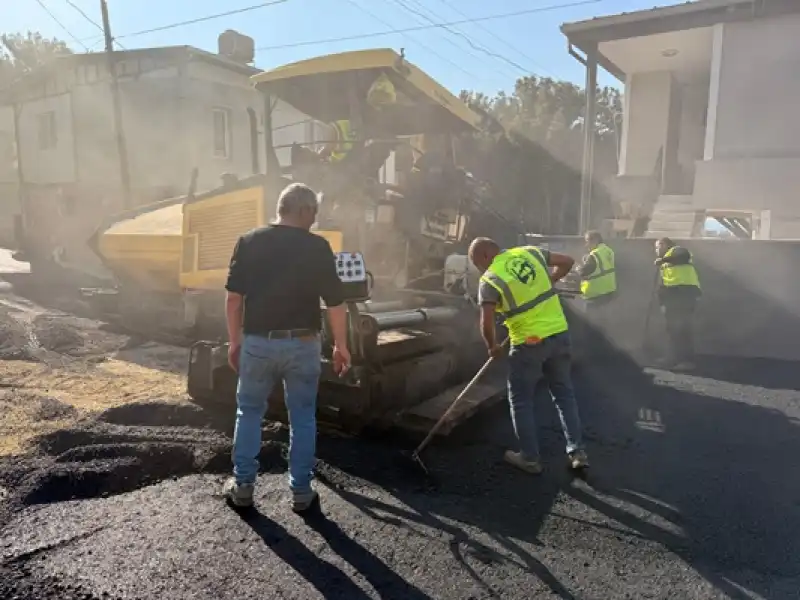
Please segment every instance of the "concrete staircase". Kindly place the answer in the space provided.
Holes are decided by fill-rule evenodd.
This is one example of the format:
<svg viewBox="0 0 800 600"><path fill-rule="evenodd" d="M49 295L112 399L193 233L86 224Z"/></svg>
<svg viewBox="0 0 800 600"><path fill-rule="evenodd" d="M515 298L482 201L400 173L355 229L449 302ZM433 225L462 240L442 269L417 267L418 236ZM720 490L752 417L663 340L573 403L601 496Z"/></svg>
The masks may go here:
<svg viewBox="0 0 800 600"><path fill-rule="evenodd" d="M670 237L679 239L695 237L701 234L703 220L702 211L697 211L694 207L692 195L661 195L653 208L651 217L644 237L651 238Z"/></svg>

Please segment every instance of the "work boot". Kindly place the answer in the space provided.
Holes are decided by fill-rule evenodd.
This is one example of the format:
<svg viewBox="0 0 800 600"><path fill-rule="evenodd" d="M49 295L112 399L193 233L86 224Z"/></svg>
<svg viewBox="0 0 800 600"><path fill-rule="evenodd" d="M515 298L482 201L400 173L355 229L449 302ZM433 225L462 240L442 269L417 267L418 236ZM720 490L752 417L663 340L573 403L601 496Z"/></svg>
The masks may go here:
<svg viewBox="0 0 800 600"><path fill-rule="evenodd" d="M509 450L504 453L504 460L510 464L528 473L536 475L540 474L542 471L542 466L538 460L530 460L523 457L521 453Z"/></svg>
<svg viewBox="0 0 800 600"><path fill-rule="evenodd" d="M253 506L254 484L238 484L233 476L227 480L223 488L223 492L226 499L237 508L245 508Z"/></svg>
<svg viewBox="0 0 800 600"><path fill-rule="evenodd" d="M576 470L584 469L589 467L589 460L587 455L585 451L581 450L577 450L568 454L569 461L571 469Z"/></svg>
<svg viewBox="0 0 800 600"><path fill-rule="evenodd" d="M303 513L313 507L316 502L318 502L319 497L317 492L313 490L306 492L293 492L292 497L292 510L297 513Z"/></svg>

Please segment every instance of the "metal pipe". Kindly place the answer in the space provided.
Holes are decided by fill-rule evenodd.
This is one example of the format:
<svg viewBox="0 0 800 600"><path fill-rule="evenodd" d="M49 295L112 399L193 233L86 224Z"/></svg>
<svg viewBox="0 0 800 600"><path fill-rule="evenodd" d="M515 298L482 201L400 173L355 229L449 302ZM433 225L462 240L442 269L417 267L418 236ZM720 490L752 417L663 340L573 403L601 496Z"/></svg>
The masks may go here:
<svg viewBox="0 0 800 600"><path fill-rule="evenodd" d="M403 301L385 301L383 302L371 302L359 303L358 306L359 311L371 314L377 313L397 311L403 309L404 305Z"/></svg>
<svg viewBox="0 0 800 600"><path fill-rule="evenodd" d="M598 56L597 45L595 44L586 50L586 86L585 93L586 97L584 117L584 142L582 172L582 184L578 235L583 235L591 225L591 208L596 127L597 76Z"/></svg>
<svg viewBox="0 0 800 600"><path fill-rule="evenodd" d="M457 309L448 307L437 307L433 308L422 308L411 310L380 313L373 315L381 330L407 326L427 322L440 322L449 320L454 318L461 312Z"/></svg>

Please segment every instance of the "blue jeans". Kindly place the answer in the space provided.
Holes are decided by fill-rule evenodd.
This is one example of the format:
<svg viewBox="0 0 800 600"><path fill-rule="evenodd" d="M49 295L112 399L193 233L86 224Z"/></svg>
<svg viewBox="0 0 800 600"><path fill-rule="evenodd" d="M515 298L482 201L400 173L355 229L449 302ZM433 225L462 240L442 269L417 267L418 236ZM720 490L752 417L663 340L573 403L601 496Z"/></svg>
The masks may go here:
<svg viewBox="0 0 800 600"><path fill-rule="evenodd" d="M508 394L512 421L523 457L529 460L539 460L539 449L534 410L534 398L538 383L544 378L557 409L566 441L567 454L582 448L581 424L571 379L571 347L569 334L565 332L546 338L537 344L512 345L509 356Z"/></svg>
<svg viewBox="0 0 800 600"><path fill-rule="evenodd" d="M254 483L259 469L258 457L261 446L262 421L268 407L268 399L275 384L282 381L284 388L284 396L290 422L289 481L292 491L299 493L310 493L315 461L316 439L316 405L321 366L321 344L319 340L284 339L272 340L254 335L245 335L241 349L237 395L237 415L233 445L234 476L239 484Z"/></svg>

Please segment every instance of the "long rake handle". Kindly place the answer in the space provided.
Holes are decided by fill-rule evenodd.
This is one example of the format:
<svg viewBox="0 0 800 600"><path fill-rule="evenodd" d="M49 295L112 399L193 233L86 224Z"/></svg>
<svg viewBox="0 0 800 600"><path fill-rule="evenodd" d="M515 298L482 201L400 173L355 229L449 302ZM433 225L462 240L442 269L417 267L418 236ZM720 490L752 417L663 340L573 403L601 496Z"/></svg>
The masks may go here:
<svg viewBox="0 0 800 600"><path fill-rule="evenodd" d="M426 437L414 451L413 456L418 457L420 454L430 442L449 416L460 402L480 379L493 362L495 357L490 357L472 379L465 387L442 416L428 433ZM507 338L502 342L501 347L505 346L509 338Z"/></svg>

